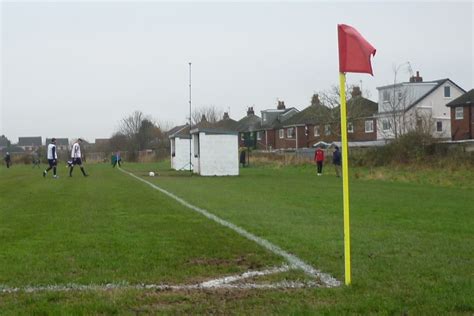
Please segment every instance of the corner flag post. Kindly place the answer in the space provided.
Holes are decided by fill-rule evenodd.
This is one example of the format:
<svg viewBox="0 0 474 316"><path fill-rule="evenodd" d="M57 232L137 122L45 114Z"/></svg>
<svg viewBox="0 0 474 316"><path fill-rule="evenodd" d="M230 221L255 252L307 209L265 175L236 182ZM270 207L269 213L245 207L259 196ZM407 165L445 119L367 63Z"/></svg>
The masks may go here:
<svg viewBox="0 0 474 316"><path fill-rule="evenodd" d="M345 270L345 284L350 286L351 282L350 236L350 214L349 191L349 183L348 160L348 152L347 129L346 95L345 90L346 82L345 73L341 72L339 76L340 82L340 93L341 115L341 138L342 142L341 146L342 154L342 169L343 191L343 207L344 229L344 248Z"/></svg>
<svg viewBox="0 0 474 316"><path fill-rule="evenodd" d="M351 285L351 262L350 239L349 183L348 160L347 120L346 93L345 89L346 83L346 79L345 75L347 72L366 73L373 75L370 57L375 55L376 50L371 44L367 42L357 30L350 26L342 24L338 24L338 31L339 67L341 118L342 165L343 187L343 207L344 229L344 247L345 269L345 285Z"/></svg>

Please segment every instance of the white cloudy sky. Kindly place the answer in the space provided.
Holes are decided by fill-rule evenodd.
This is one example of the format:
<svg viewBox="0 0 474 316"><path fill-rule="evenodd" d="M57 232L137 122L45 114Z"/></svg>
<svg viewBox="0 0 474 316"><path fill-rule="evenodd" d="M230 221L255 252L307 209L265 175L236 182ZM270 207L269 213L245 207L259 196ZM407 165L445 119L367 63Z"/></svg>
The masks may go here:
<svg viewBox="0 0 474 316"><path fill-rule="evenodd" d="M365 2L293 2L189 3L89 1L75 2L14 2L2 1L1 6L1 95L0 132L15 142L18 136L71 137L81 136L91 140L112 135L122 117L138 109L158 120L183 124L188 112L188 62L192 61L193 106L213 105L229 112L232 118L240 120L249 105L257 111L274 107L278 98L288 105L302 109L307 106L313 93L338 83L337 23L345 23L355 27L378 49L373 63L374 75L348 74L348 81L355 84L362 80L363 90L368 89L373 100L378 101L375 87L393 82L393 66L409 61L414 71L419 70L425 80L449 78L468 91L473 87L473 2L395 2L387 3ZM399 80L409 79L408 67L401 67Z"/></svg>

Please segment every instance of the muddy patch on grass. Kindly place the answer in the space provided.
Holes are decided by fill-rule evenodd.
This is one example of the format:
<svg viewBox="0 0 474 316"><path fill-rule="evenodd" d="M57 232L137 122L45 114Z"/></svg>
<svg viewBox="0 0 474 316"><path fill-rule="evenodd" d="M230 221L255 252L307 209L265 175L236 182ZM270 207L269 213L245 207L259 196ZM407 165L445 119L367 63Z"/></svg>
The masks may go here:
<svg viewBox="0 0 474 316"><path fill-rule="evenodd" d="M217 258L194 258L187 261L187 265L199 265L203 266L224 267L240 267L248 269L258 269L263 267L263 265L246 256L240 256L236 258L227 259Z"/></svg>

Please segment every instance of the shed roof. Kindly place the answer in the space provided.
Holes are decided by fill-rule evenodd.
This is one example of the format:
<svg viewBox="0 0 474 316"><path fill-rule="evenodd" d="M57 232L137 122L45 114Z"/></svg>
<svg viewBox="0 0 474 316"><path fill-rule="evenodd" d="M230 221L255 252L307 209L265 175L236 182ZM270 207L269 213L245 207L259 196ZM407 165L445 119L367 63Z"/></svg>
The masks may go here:
<svg viewBox="0 0 474 316"><path fill-rule="evenodd" d="M168 131L168 137L171 138L190 138L190 129L188 124L183 125L177 126Z"/></svg>

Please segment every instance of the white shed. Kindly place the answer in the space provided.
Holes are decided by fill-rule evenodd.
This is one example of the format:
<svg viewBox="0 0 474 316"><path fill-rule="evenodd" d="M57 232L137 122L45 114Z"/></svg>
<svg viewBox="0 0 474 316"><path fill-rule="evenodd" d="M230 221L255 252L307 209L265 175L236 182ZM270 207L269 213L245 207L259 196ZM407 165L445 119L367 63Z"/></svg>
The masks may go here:
<svg viewBox="0 0 474 316"><path fill-rule="evenodd" d="M190 155L193 151L192 145L189 125L187 123L186 125L178 126L169 131L170 147L170 152L171 168L175 170L190 170ZM194 168L191 164L191 170Z"/></svg>
<svg viewBox="0 0 474 316"><path fill-rule="evenodd" d="M238 132L220 128L206 127L205 128L197 127L191 130L193 150L193 160L194 172L204 176L222 176L239 175L238 147Z"/></svg>

